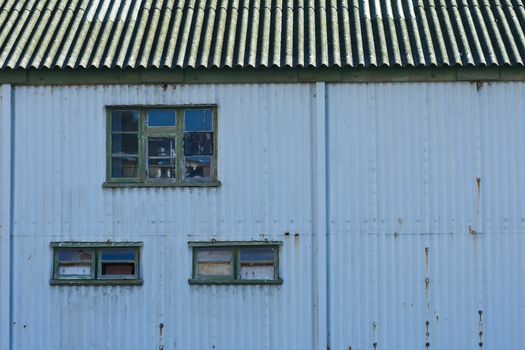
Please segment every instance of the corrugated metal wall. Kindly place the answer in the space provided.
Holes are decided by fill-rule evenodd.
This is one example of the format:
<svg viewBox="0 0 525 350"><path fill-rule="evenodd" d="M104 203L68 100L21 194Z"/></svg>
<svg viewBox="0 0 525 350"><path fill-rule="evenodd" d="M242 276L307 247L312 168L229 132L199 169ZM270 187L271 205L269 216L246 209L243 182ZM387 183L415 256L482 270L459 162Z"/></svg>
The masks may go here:
<svg viewBox="0 0 525 350"><path fill-rule="evenodd" d="M13 244L13 349L201 349L312 349L315 340L313 206L315 89L314 85L282 85L107 86L75 87L14 87L15 136ZM525 83L475 84L464 83L408 84L379 84L327 85L328 224L329 312L330 349L428 349L519 349L525 338L520 326L525 310L524 291L525 199L525 169L520 162L525 145L524 95ZM219 107L219 177L223 186L209 189L102 189L105 173L105 106L120 104L182 104L215 102ZM106 239L144 241L142 264L144 285L140 287L51 287L51 241L68 240L101 241ZM283 241L281 256L282 286L188 286L192 256L187 244L188 240L226 240L270 239ZM165 324L161 335L158 324Z"/></svg>
<svg viewBox="0 0 525 350"><path fill-rule="evenodd" d="M332 349L380 349L425 349L427 345L432 349L520 349L525 341L525 334L519 330L525 314L525 277L523 273L525 264L525 193L523 155L525 149L524 84L451 84L386 84L330 85L328 89L329 141L329 267L330 329Z"/></svg>
<svg viewBox="0 0 525 350"><path fill-rule="evenodd" d="M162 344L165 349L311 349L313 341L311 199L311 165L312 85L193 86L169 86L164 90L159 86L41 87L16 87L15 93L16 136L14 227L14 328L13 349L159 349ZM223 185L219 188L102 189L105 176L105 106L129 104L191 104L217 104L219 109L219 176ZM211 240L278 240L284 242L281 253L281 270L287 281L281 286L190 286L187 281L191 276L191 253L187 241ZM142 270L144 282L143 287L50 287L51 255L50 241L107 241L143 241ZM159 323L164 325L161 338Z"/></svg>

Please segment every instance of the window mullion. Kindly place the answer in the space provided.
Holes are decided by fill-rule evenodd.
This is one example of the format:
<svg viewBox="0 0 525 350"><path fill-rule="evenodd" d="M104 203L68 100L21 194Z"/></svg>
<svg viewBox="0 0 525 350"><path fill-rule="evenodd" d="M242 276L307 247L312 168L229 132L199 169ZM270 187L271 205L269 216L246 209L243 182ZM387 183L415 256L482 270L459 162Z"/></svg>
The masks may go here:
<svg viewBox="0 0 525 350"><path fill-rule="evenodd" d="M147 119L145 110L140 110L139 136L139 177L141 182L145 182L147 178L147 161L146 157L147 151L147 144L146 125Z"/></svg>
<svg viewBox="0 0 525 350"><path fill-rule="evenodd" d="M175 167L176 173L176 183L182 183L184 178L183 172L184 170L184 157L183 146L184 114L184 109L180 108L176 110L177 120L176 131L175 135L176 149L175 155L176 157Z"/></svg>

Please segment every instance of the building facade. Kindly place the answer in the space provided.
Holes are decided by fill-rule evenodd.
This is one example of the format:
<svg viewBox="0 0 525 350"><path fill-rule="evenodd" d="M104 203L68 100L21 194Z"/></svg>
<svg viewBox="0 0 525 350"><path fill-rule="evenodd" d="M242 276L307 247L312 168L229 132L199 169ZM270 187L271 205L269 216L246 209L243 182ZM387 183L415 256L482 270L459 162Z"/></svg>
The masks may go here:
<svg viewBox="0 0 525 350"><path fill-rule="evenodd" d="M480 9L476 2L468 2L454 23L455 6L446 4L435 13L440 22L433 22L434 6L406 0L392 7L398 38L402 38L405 9L409 45L378 35L377 25L391 8L383 4L354 3L355 13L344 2L330 5L315 1L312 14L294 6L248 4L242 13L234 4L190 4L169 2L42 2L1 5L1 127L0 340L0 349L517 349L525 342L521 326L525 310L525 255L525 168L521 161L525 147L525 72L520 61L524 52L522 7L513 3L500 12L499 4ZM344 47L345 30L363 39L363 68L356 50L350 55L358 61L336 59L359 43ZM253 51L241 49L243 32L252 34L259 25L262 37L284 38L278 51L274 40L258 40ZM450 30L461 40L439 44L447 20L454 22ZM373 55L366 33L375 35L377 53L384 47L386 55ZM479 25L490 14L505 23L495 27ZM286 30L305 51L286 43ZM191 112L200 112L200 126L192 125ZM424 37L427 19L435 40ZM234 36L229 59L228 29ZM217 38L224 39L224 51L218 50ZM468 28L470 14L478 21ZM365 33L355 34L360 22ZM412 7L423 13L408 15ZM480 35L478 48L472 34ZM427 40L413 39L416 32Z"/></svg>

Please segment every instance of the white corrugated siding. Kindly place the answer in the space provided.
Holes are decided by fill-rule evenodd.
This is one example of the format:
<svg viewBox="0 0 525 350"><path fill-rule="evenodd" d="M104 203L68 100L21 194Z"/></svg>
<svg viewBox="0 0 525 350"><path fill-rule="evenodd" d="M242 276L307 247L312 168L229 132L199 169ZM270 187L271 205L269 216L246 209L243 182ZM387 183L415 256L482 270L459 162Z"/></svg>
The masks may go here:
<svg viewBox="0 0 525 350"><path fill-rule="evenodd" d="M13 349L151 349L297 349L314 348L313 221L313 114L315 110L314 86L296 85L203 85L181 86L15 87L14 246ZM521 327L525 306L524 298L525 196L523 153L525 146L525 83L505 83L477 85L467 83L407 84L327 84L327 100L329 321L330 349L424 349L427 342L429 349L520 349L525 340ZM105 176L105 106L121 104L181 104L216 103L219 107L219 177L223 186L210 189L101 189ZM66 240L99 241L106 239L144 241L142 260L143 287L50 287L48 281L51 275L51 241ZM226 240L271 239L283 241L281 256L282 286L188 286L192 258L187 240ZM164 323L161 337L158 324Z"/></svg>
<svg viewBox="0 0 525 350"><path fill-rule="evenodd" d="M523 273L525 265L525 191L523 157L525 146L525 83L473 84L377 84L329 85L327 103L329 119L329 285L331 349L338 349L386 349L425 349L427 344L430 349L519 349L525 341L525 333L519 330L525 310L525 277Z"/></svg>
<svg viewBox="0 0 525 350"><path fill-rule="evenodd" d="M159 86L41 87L17 87L15 99L16 131L14 242L14 349L159 349L160 344L166 349L312 349L313 338L311 166L312 85L222 85L214 86L169 86L164 90ZM206 104L217 103L219 110L219 176L222 183L220 188L122 189L102 189L105 175L105 106L129 104ZM191 253L187 241L218 239L219 240L282 240L281 274L286 277L283 286L190 286L187 281L191 274ZM48 281L51 275L51 241L107 241L143 241L142 270L144 282L143 287L50 287ZM164 325L161 339L159 323Z"/></svg>

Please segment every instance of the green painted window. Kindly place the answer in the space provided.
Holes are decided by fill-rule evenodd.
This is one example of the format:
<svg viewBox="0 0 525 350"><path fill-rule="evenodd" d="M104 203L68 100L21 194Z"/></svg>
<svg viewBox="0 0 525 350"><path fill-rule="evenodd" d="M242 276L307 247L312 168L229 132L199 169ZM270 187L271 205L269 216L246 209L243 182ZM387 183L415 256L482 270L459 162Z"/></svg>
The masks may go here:
<svg viewBox="0 0 525 350"><path fill-rule="evenodd" d="M53 275L51 281L51 285L141 285L142 281L140 275L140 252L141 242L117 242L111 243L105 242L101 243L93 242L52 242L51 246L53 250Z"/></svg>
<svg viewBox="0 0 525 350"><path fill-rule="evenodd" d="M218 186L217 173L217 115L216 108L211 106L197 107L127 107L109 107L107 115L107 175L104 187L155 186Z"/></svg>
<svg viewBox="0 0 525 350"><path fill-rule="evenodd" d="M282 284L282 280L279 275L279 248L282 242L266 242L251 241L247 242L189 242L193 255L193 266L192 277L189 281L190 284Z"/></svg>

